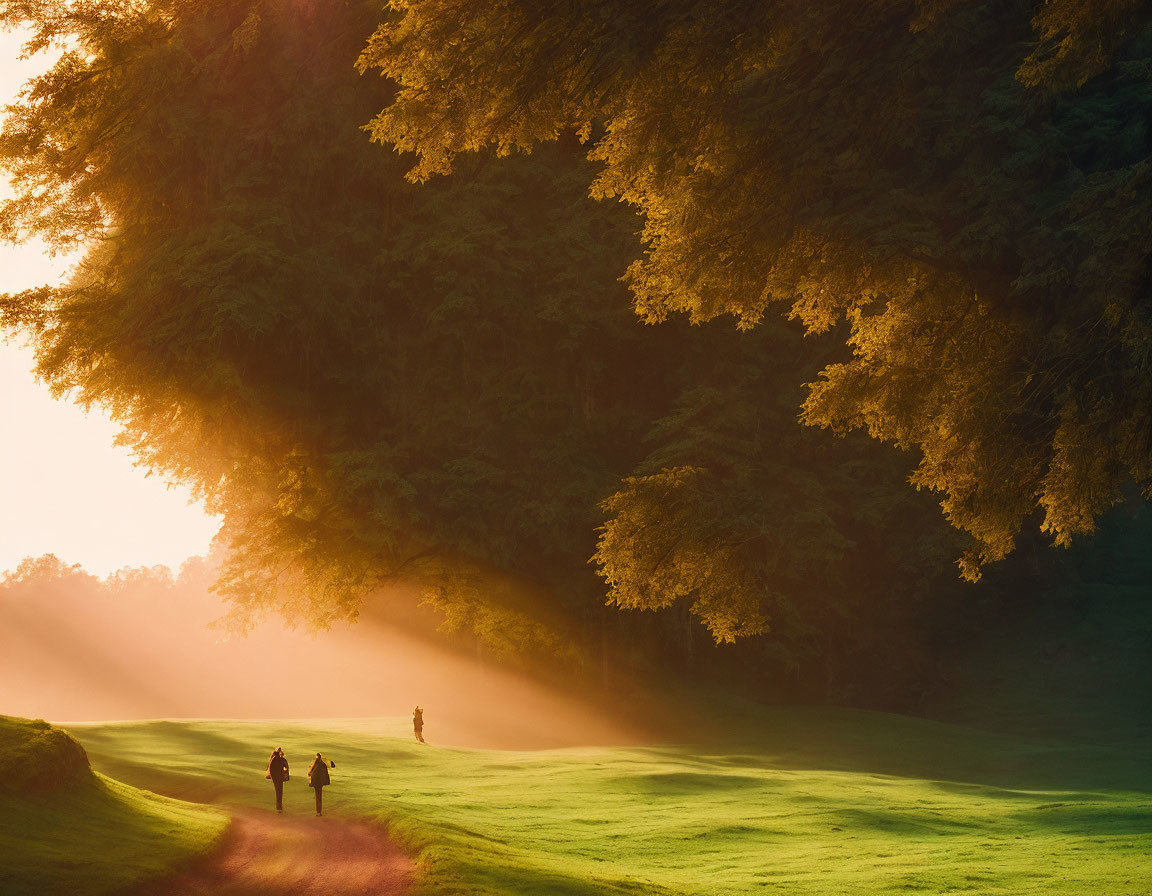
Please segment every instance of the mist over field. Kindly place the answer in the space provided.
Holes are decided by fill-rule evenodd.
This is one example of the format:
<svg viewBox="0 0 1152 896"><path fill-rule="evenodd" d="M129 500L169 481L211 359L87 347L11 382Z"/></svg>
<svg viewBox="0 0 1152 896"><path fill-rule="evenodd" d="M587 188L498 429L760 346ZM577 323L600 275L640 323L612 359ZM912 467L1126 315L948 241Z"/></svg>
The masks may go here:
<svg viewBox="0 0 1152 896"><path fill-rule="evenodd" d="M355 624L339 623L323 633L291 628L273 616L245 636L211 625L225 615L226 606L207 590L213 576L206 561L191 561L175 582L166 569L126 571L104 583L79 571L57 566L0 586L0 700L6 713L62 721L174 718L281 718L405 716L422 704L427 716L427 737L441 744L519 748L634 742L641 735L637 725L519 674L480 659L437 638L435 616L417 606L418 596L408 592L377 596Z"/></svg>

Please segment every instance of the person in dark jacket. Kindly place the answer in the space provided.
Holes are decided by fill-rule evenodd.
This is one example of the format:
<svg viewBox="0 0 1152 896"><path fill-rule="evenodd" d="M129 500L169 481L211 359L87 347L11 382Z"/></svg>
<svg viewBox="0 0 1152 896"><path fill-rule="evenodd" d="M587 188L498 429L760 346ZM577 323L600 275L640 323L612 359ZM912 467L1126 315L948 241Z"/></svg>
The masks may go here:
<svg viewBox="0 0 1152 896"><path fill-rule="evenodd" d="M318 751L308 771L309 781L309 786L315 789L316 815L322 816L322 797L323 787L331 783L328 768L335 768L335 763L325 760Z"/></svg>
<svg viewBox="0 0 1152 896"><path fill-rule="evenodd" d="M413 721L415 737L421 743L425 743L422 733L423 727L423 709L418 705L414 710L413 715Z"/></svg>
<svg viewBox="0 0 1152 896"><path fill-rule="evenodd" d="M289 767L282 747L277 747L271 754L266 777L272 780L275 793L277 811L283 813L283 783L290 778Z"/></svg>

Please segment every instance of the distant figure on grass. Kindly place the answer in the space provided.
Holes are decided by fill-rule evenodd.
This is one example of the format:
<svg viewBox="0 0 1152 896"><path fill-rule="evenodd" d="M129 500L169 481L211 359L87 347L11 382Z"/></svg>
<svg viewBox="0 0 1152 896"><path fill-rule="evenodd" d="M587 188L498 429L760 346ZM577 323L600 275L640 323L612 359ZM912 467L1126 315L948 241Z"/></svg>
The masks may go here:
<svg viewBox="0 0 1152 896"><path fill-rule="evenodd" d="M282 747L277 747L271 754L266 778L271 779L274 787L277 812L283 812L283 783L290 778L289 766Z"/></svg>
<svg viewBox="0 0 1152 896"><path fill-rule="evenodd" d="M425 743L422 733L423 727L423 709L418 705L414 710L413 715L413 721L415 737L421 744Z"/></svg>
<svg viewBox="0 0 1152 896"><path fill-rule="evenodd" d="M335 768L335 763L325 760L318 751L308 771L309 781L309 786L315 789L316 815L322 816L322 795L323 787L330 784L329 767Z"/></svg>

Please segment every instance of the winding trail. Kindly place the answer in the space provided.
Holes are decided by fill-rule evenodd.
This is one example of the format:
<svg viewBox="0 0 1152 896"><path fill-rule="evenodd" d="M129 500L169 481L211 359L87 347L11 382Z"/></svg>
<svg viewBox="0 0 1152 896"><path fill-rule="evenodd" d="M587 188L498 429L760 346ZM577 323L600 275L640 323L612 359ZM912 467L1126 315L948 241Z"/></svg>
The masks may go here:
<svg viewBox="0 0 1152 896"><path fill-rule="evenodd" d="M368 823L328 817L278 815L272 811L232 808L233 821L220 844L186 871L151 882L135 892L142 896L188 896L214 894L229 896L400 896L408 891L413 872L413 863L386 835L382 828Z"/></svg>

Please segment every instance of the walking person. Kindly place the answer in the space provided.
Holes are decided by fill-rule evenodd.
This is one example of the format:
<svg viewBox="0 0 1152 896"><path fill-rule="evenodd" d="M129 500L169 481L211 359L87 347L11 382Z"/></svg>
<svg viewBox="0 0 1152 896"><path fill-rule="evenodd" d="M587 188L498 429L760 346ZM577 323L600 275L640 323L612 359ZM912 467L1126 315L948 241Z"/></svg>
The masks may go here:
<svg viewBox="0 0 1152 896"><path fill-rule="evenodd" d="M282 747L277 747L271 754L266 777L272 781L275 793L276 808L278 813L283 813L283 785L285 781L289 780L290 774L289 766Z"/></svg>
<svg viewBox="0 0 1152 896"><path fill-rule="evenodd" d="M418 705L414 710L413 715L413 721L415 737L421 744L425 743L422 733L423 729L423 709Z"/></svg>
<svg viewBox="0 0 1152 896"><path fill-rule="evenodd" d="M323 787L330 784L329 767L335 768L335 763L325 760L318 751L308 771L309 784L315 791L316 815L322 816L322 798Z"/></svg>

